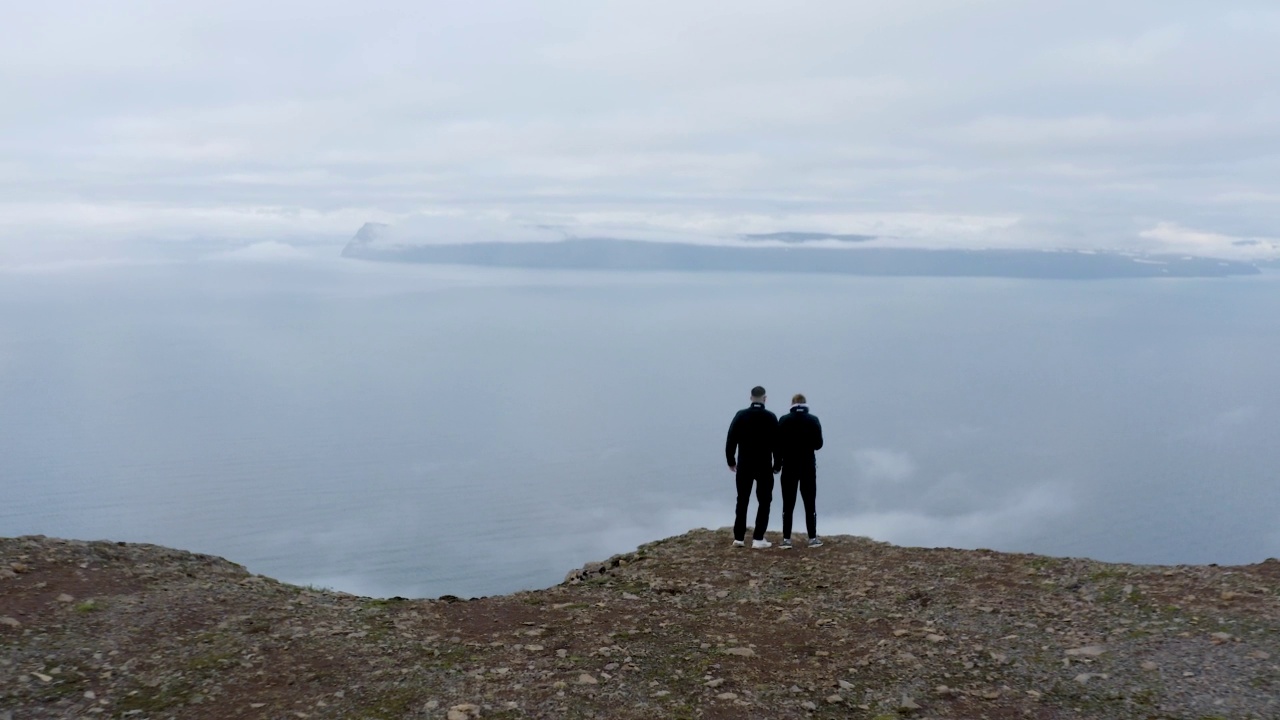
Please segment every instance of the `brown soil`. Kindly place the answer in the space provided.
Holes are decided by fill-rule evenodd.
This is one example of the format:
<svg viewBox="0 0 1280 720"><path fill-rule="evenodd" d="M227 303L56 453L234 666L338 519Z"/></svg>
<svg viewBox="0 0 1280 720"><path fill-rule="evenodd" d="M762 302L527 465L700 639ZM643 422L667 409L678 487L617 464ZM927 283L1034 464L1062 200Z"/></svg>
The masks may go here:
<svg viewBox="0 0 1280 720"><path fill-rule="evenodd" d="M224 560L154 546L27 537L0 539L0 720L47 718L656 718L1185 718L1280 718L1280 561L1240 567L1138 566L973 550L903 548L854 537L830 537L823 548L731 549L729 532L698 530L575 571L555 588L480 599L373 599L279 583Z"/></svg>

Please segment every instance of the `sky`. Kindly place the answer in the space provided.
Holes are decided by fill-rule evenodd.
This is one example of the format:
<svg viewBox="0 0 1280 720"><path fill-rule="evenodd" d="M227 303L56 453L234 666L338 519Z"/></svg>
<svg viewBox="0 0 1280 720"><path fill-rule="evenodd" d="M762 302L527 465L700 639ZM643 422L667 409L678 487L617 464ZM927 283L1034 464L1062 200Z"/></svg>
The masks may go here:
<svg viewBox="0 0 1280 720"><path fill-rule="evenodd" d="M1098 247L1252 258L1280 255L1280 7L1271 1L1087 0L852 0L604 3L582 0L435 2L58 1L0 2L0 264L128 256L136 247L287 246L342 243L367 220L401 225L444 216L452 225L557 226L654 237L796 231L872 234L934 246Z"/></svg>

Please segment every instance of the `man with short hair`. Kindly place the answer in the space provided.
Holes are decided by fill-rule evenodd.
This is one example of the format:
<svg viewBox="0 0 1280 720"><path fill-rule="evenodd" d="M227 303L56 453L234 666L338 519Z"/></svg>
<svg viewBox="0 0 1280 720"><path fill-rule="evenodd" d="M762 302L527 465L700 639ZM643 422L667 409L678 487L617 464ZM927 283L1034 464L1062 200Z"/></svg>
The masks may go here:
<svg viewBox="0 0 1280 720"><path fill-rule="evenodd" d="M751 391L750 406L737 412L729 428L725 449L729 470L735 472L737 493L734 530L734 547L745 546L746 515L753 485L758 505L753 535L752 548L763 549L772 545L764 536L768 524L774 481L773 474L779 471L781 463L775 462L775 450L778 421L776 416L765 408L766 392L762 386L756 386Z"/></svg>
<svg viewBox="0 0 1280 720"><path fill-rule="evenodd" d="M792 405L788 413L778 421L778 451L781 468L781 484L783 501L781 549L791 549L792 514L796 503L797 488L803 498L809 547L819 547L823 544L816 531L816 466L815 451L824 447L821 425L817 417L811 413L804 394L795 394L792 399Z"/></svg>

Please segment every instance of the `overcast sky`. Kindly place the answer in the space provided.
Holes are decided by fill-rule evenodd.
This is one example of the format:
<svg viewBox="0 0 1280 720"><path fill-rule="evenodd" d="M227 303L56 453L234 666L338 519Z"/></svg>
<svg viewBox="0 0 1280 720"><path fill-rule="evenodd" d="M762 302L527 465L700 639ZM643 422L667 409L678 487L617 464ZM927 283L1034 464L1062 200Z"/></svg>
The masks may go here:
<svg viewBox="0 0 1280 720"><path fill-rule="evenodd" d="M389 222L439 212L511 218L513 222L621 223L715 233L797 230L885 234L949 243L1050 246L1171 246L1251 253L1236 241L1280 238L1280 6L1272 0L1020 0L881 0L685 2L543 2L224 1L0 2L0 263L40 248L82 252L132 239L315 242L347 238L367 219Z"/></svg>

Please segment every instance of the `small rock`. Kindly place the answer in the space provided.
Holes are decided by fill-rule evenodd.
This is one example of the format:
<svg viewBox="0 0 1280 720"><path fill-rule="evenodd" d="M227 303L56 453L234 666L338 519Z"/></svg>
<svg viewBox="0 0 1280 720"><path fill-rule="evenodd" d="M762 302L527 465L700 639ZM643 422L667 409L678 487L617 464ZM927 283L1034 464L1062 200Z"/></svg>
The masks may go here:
<svg viewBox="0 0 1280 720"><path fill-rule="evenodd" d="M623 593L622 598L625 600L640 600L639 596L631 593Z"/></svg>
<svg viewBox="0 0 1280 720"><path fill-rule="evenodd" d="M254 709L265 707L266 703L250 703L250 707Z"/></svg>
<svg viewBox="0 0 1280 720"><path fill-rule="evenodd" d="M1159 666L1156 662L1152 661L1145 661L1141 663L1141 669L1151 671L1157 670Z"/></svg>
<svg viewBox="0 0 1280 720"><path fill-rule="evenodd" d="M926 636L926 640L933 643L938 643L942 642L947 639L945 636L938 634L929 634Z"/></svg>
<svg viewBox="0 0 1280 720"><path fill-rule="evenodd" d="M1067 649L1064 653L1069 656L1077 656L1096 657L1102 655L1105 651L1104 646L1096 645Z"/></svg>
<svg viewBox="0 0 1280 720"><path fill-rule="evenodd" d="M63 593L57 597L57 602L68 603L73 602L75 598L69 594Z"/></svg>
<svg viewBox="0 0 1280 720"><path fill-rule="evenodd" d="M910 696L903 696L901 703L899 705L900 710L912 711L920 709L921 706Z"/></svg>
<svg viewBox="0 0 1280 720"><path fill-rule="evenodd" d="M1104 673L1081 673L1074 677L1074 681L1079 683L1084 684L1095 678L1099 678L1104 679L1108 678L1108 674Z"/></svg>
<svg viewBox="0 0 1280 720"><path fill-rule="evenodd" d="M941 696L947 696L953 693L951 688L945 685L939 685L934 688L934 694Z"/></svg>
<svg viewBox="0 0 1280 720"><path fill-rule="evenodd" d="M895 629L892 634L896 637L901 637L909 634L909 631L904 629Z"/></svg>
<svg viewBox="0 0 1280 720"><path fill-rule="evenodd" d="M839 680L838 685L841 689L846 690L851 690L855 688L853 684L847 681L843 680Z"/></svg>
<svg viewBox="0 0 1280 720"><path fill-rule="evenodd" d="M16 573L24 573L29 570L28 566L23 563L19 562L15 562L10 565L11 570Z"/></svg>
<svg viewBox="0 0 1280 720"><path fill-rule="evenodd" d="M587 673L579 674L578 681L579 684L593 685L598 684L599 681L593 676Z"/></svg>
<svg viewBox="0 0 1280 720"><path fill-rule="evenodd" d="M1232 640L1234 636L1232 634L1225 632L1215 632L1211 633L1211 637L1218 643L1227 642Z"/></svg>
<svg viewBox="0 0 1280 720"><path fill-rule="evenodd" d="M49 675L43 673L37 672L32 672L31 674L42 682L46 683L51 682L53 678Z"/></svg>
<svg viewBox="0 0 1280 720"><path fill-rule="evenodd" d="M439 705L438 700L431 700L426 702L424 706L424 710L435 710Z"/></svg>
<svg viewBox="0 0 1280 720"><path fill-rule="evenodd" d="M657 698L664 697L670 695L670 691L663 690L652 693L652 697Z"/></svg>
<svg viewBox="0 0 1280 720"><path fill-rule="evenodd" d="M0 625L11 626L9 627L18 628L23 624L14 618L5 616L6 617L0 617Z"/></svg>
<svg viewBox="0 0 1280 720"><path fill-rule="evenodd" d="M1268 652L1260 650L1256 650L1248 654L1247 658L1265 660L1270 658L1271 656Z"/></svg>
<svg viewBox="0 0 1280 720"><path fill-rule="evenodd" d="M841 695L837 694L833 694L825 697L825 702L832 704L836 704L843 703L844 699Z"/></svg>
<svg viewBox="0 0 1280 720"><path fill-rule="evenodd" d="M757 654L751 648L743 647L732 647L724 650L724 654L734 655L744 657L753 657Z"/></svg>
<svg viewBox="0 0 1280 720"><path fill-rule="evenodd" d="M806 710L810 711L814 711L817 709L817 705L811 701L805 701L801 703L801 707Z"/></svg>
<svg viewBox="0 0 1280 720"><path fill-rule="evenodd" d="M711 679L704 683L705 686L709 688L716 688L722 685L725 681L721 678L717 678L715 679Z"/></svg>
<svg viewBox="0 0 1280 720"><path fill-rule="evenodd" d="M729 701L736 700L738 697L736 693L730 692L725 692L717 695L717 699Z"/></svg>
<svg viewBox="0 0 1280 720"><path fill-rule="evenodd" d="M544 650L544 646L535 644L524 645L524 650L531 652L536 652Z"/></svg>
<svg viewBox="0 0 1280 720"><path fill-rule="evenodd" d="M480 707L474 704L467 703L456 705L451 707L447 715L448 720L468 720L472 718L480 718Z"/></svg>

